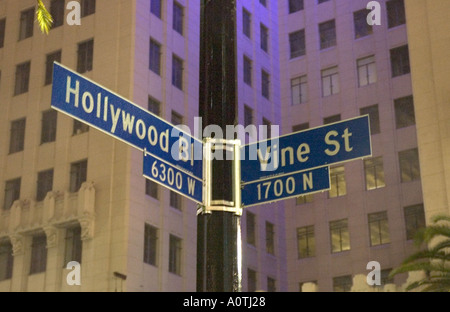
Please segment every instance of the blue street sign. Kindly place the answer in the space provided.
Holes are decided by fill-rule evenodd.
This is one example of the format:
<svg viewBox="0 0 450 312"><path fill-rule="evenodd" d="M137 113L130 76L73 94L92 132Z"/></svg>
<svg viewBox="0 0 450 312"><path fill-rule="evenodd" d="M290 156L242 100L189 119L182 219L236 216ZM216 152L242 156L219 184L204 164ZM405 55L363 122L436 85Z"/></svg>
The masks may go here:
<svg viewBox="0 0 450 312"><path fill-rule="evenodd" d="M364 157L371 155L371 141L368 114L359 117L283 136L246 145L241 148L241 179L244 183L256 181L266 178L284 174L288 174Z"/></svg>
<svg viewBox="0 0 450 312"><path fill-rule="evenodd" d="M203 175L202 160L203 146L202 142L155 115L98 84L55 62L54 65L51 107L108 134L141 150L145 150L156 158L202 181Z"/></svg>
<svg viewBox="0 0 450 312"><path fill-rule="evenodd" d="M329 166L314 169L307 171L298 172L293 174L284 175L248 183L243 185L242 194L241 192L243 206L246 207L254 205L277 201L310 193L326 190L330 188Z"/></svg>
<svg viewBox="0 0 450 312"><path fill-rule="evenodd" d="M171 165L161 161L144 151L143 172L144 177L163 185L168 188L189 198L194 201L201 204L203 201L203 182L191 176Z"/></svg>

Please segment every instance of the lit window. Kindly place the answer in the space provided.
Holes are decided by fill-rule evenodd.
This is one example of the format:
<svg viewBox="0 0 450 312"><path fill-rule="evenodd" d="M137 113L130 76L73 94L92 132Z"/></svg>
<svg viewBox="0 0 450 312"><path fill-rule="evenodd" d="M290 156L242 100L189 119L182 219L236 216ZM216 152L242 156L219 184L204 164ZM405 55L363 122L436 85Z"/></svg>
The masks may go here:
<svg viewBox="0 0 450 312"><path fill-rule="evenodd" d="M366 190L371 190L379 188L385 187L385 181L383 164L383 160L381 156L373 158L364 160L364 164L366 184Z"/></svg>
<svg viewBox="0 0 450 312"><path fill-rule="evenodd" d="M358 60L357 63L358 75L359 87L365 86L376 82L377 80L377 74L376 70L375 57L373 56L368 56L370 57L363 58Z"/></svg>
<svg viewBox="0 0 450 312"><path fill-rule="evenodd" d="M348 220L346 219L339 220L330 222L331 249L332 253L340 252L350 250L350 239L348 225Z"/></svg>
<svg viewBox="0 0 450 312"><path fill-rule="evenodd" d="M346 195L346 186L345 175L344 166L340 166L338 167L330 168L330 184L329 197L332 198Z"/></svg>
<svg viewBox="0 0 450 312"><path fill-rule="evenodd" d="M419 156L417 148L411 149L399 152L399 161L401 176L401 182L408 182L418 180L420 179L420 173Z"/></svg>
<svg viewBox="0 0 450 312"><path fill-rule="evenodd" d="M314 226L312 226L314 225L297 228L297 237L298 257L299 259L311 257L315 256L315 248L316 250L315 244L316 246L315 241Z"/></svg>
<svg viewBox="0 0 450 312"><path fill-rule="evenodd" d="M390 243L390 239L388 221L387 213L385 210L384 212L374 213L368 215L368 220L370 239L371 246L375 246Z"/></svg>

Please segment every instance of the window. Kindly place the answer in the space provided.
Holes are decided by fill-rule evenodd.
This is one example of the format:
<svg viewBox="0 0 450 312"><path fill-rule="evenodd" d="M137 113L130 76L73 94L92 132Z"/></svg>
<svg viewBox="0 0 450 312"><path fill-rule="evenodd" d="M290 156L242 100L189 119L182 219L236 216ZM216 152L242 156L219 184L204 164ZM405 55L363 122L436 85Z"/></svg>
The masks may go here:
<svg viewBox="0 0 450 312"><path fill-rule="evenodd" d="M292 132L297 132L309 129L309 127L310 127L308 122L300 124L298 124L293 126L292 128Z"/></svg>
<svg viewBox="0 0 450 312"><path fill-rule="evenodd" d="M389 276L392 270L393 269L382 269L380 273L380 279L381 285L384 285L394 283L394 278Z"/></svg>
<svg viewBox="0 0 450 312"><path fill-rule="evenodd" d="M246 127L253 124L253 110L249 107L245 105L244 108L244 126Z"/></svg>
<svg viewBox="0 0 450 312"><path fill-rule="evenodd" d="M359 83L359 87L365 86L376 82L377 80L377 74L376 69L375 58L374 56L371 56L357 60L358 78Z"/></svg>
<svg viewBox="0 0 450 312"><path fill-rule="evenodd" d="M247 244L249 244L255 246L256 246L256 216L255 214L248 211L247 210L246 216L246 220Z"/></svg>
<svg viewBox="0 0 450 312"><path fill-rule="evenodd" d="M261 136L263 138L267 139L272 137L272 135L271 131L272 125L270 121L268 119L264 118L263 117L262 123L264 131L263 132Z"/></svg>
<svg viewBox="0 0 450 312"><path fill-rule="evenodd" d="M336 45L336 35L335 20L332 20L319 24L320 45L320 49L325 49Z"/></svg>
<svg viewBox="0 0 450 312"><path fill-rule="evenodd" d="M86 124L86 123L79 121L75 119L73 122L73 130L72 134L75 135L77 135L88 132L89 130L89 125Z"/></svg>
<svg viewBox="0 0 450 312"><path fill-rule="evenodd" d="M149 96L148 101L148 111L149 111L158 116L160 116L160 107L161 105L159 101Z"/></svg>
<svg viewBox="0 0 450 312"><path fill-rule="evenodd" d="M314 226L312 225L308 226L297 228L297 240L298 254L298 258L301 259L315 256L315 243Z"/></svg>
<svg viewBox="0 0 450 312"><path fill-rule="evenodd" d="M255 292L257 289L257 275L256 271L252 270L253 269L248 269L247 272L248 284L247 291L250 292Z"/></svg>
<svg viewBox="0 0 450 312"><path fill-rule="evenodd" d="M323 70L322 70L321 74L322 86L322 96L324 97L339 93L340 89L339 85L338 72L338 66Z"/></svg>
<svg viewBox="0 0 450 312"><path fill-rule="evenodd" d="M6 23L6 18L2 18L4 19L0 19L0 48L3 48L4 44L5 33Z"/></svg>
<svg viewBox="0 0 450 312"><path fill-rule="evenodd" d="M9 147L9 153L12 154L18 152L23 151L24 147L25 131L26 124L26 120L27 119L24 118L17 120L11 122L10 142Z"/></svg>
<svg viewBox="0 0 450 312"><path fill-rule="evenodd" d="M341 115L339 114L335 115L334 115L327 117L326 116L323 120L324 125L325 125L337 122L341 120Z"/></svg>
<svg viewBox="0 0 450 312"><path fill-rule="evenodd" d="M396 127L397 129L415 125L415 113L414 109L413 96L402 97L404 98L395 99L394 102L396 122Z"/></svg>
<svg viewBox="0 0 450 312"><path fill-rule="evenodd" d="M152 180L146 179L145 182L145 194L150 196L156 199L158 199L158 184Z"/></svg>
<svg viewBox="0 0 450 312"><path fill-rule="evenodd" d="M183 7L179 4L175 2L174 1L173 8L173 29L180 34L183 35Z"/></svg>
<svg viewBox="0 0 450 312"><path fill-rule="evenodd" d="M266 0L259 0L259 1L265 8L267 5Z"/></svg>
<svg viewBox="0 0 450 312"><path fill-rule="evenodd" d="M19 37L19 41L33 36L34 16L34 7L27 10L21 12L20 24Z"/></svg>
<svg viewBox="0 0 450 312"><path fill-rule="evenodd" d="M347 275L347 276L334 277L333 280L333 291L336 292L350 292L352 287L353 283L351 275Z"/></svg>
<svg viewBox="0 0 450 312"><path fill-rule="evenodd" d="M389 229L388 222L387 211L381 212L368 214L368 218L369 232L371 246L375 246L390 243Z"/></svg>
<svg viewBox="0 0 450 312"><path fill-rule="evenodd" d="M387 15L388 21L388 28L390 28L401 25L406 23L405 11L404 2L403 0L392 0L386 2Z"/></svg>
<svg viewBox="0 0 450 312"><path fill-rule="evenodd" d="M363 115L369 114L370 127L371 135L380 133L380 121L379 116L378 105L376 104L371 106L365 107L360 109L360 114Z"/></svg>
<svg viewBox="0 0 450 312"><path fill-rule="evenodd" d="M61 62L61 54L62 54L61 50L54 52L46 55L46 64L45 81L45 85L48 85L52 83L53 77L53 64L56 60L56 62Z"/></svg>
<svg viewBox="0 0 450 312"><path fill-rule="evenodd" d="M161 46L159 43L152 39L150 39L150 48L149 65L149 69L155 73L159 75L161 75Z"/></svg>
<svg viewBox="0 0 450 312"><path fill-rule="evenodd" d="M369 159L364 160L364 165L366 185L366 190L371 190L379 188L385 187L385 181L383 165L383 160L381 156L380 157L376 157Z"/></svg>
<svg viewBox="0 0 450 312"><path fill-rule="evenodd" d="M263 51L268 52L269 37L269 33L268 29L265 25L261 24L260 25L260 46Z"/></svg>
<svg viewBox="0 0 450 312"><path fill-rule="evenodd" d="M413 239L417 231L421 228L426 227L425 221L425 217L424 208L423 204L415 205L404 207L404 214L406 229L406 239L409 240Z"/></svg>
<svg viewBox="0 0 450 312"><path fill-rule="evenodd" d="M373 30L372 25L370 25L367 21L367 17L368 15L371 11L367 9L363 9L353 13L354 22L355 38L356 39L364 37L372 34Z"/></svg>
<svg viewBox="0 0 450 312"><path fill-rule="evenodd" d="M344 166L337 166L339 167L330 168L330 184L331 182L329 193L329 197L332 198L346 195L346 186L345 175Z"/></svg>
<svg viewBox="0 0 450 312"><path fill-rule="evenodd" d="M11 243L9 241L7 242L1 242L0 245L0 282L6 280L11 279L12 275L14 258L13 257L13 251Z"/></svg>
<svg viewBox="0 0 450 312"><path fill-rule="evenodd" d="M291 82L291 89L292 105L296 105L301 104L306 102L307 98L307 76L305 75L300 77L292 79Z"/></svg>
<svg viewBox="0 0 450 312"><path fill-rule="evenodd" d="M153 14L157 17L161 19L162 9L162 0L151 0L150 6L150 10L152 14Z"/></svg>
<svg viewBox="0 0 450 312"><path fill-rule="evenodd" d="M176 87L181 90L182 90L183 86L183 61L179 58L177 56L173 55L172 60L172 85Z"/></svg>
<svg viewBox="0 0 450 312"><path fill-rule="evenodd" d="M271 277L267 277L267 291L270 292L275 292L276 290L276 281L275 279Z"/></svg>
<svg viewBox="0 0 450 312"><path fill-rule="evenodd" d="M274 224L270 223L271 222L266 221L266 245L266 252L273 255L275 254L275 237Z"/></svg>
<svg viewBox="0 0 450 312"><path fill-rule="evenodd" d="M42 113L41 137L41 144L42 144L55 141L56 137L57 121L57 111L52 109Z"/></svg>
<svg viewBox="0 0 450 312"><path fill-rule="evenodd" d="M261 75L261 82L262 96L269 100L270 97L270 76L266 71L262 70Z"/></svg>
<svg viewBox="0 0 450 312"><path fill-rule="evenodd" d="M181 115L174 111L172 111L171 118L171 123L174 125L182 125L183 123L183 117Z"/></svg>
<svg viewBox="0 0 450 312"><path fill-rule="evenodd" d="M80 73L84 73L92 70L93 68L93 56L94 40L92 39L78 44L78 52L77 71Z"/></svg>
<svg viewBox="0 0 450 312"><path fill-rule="evenodd" d="M396 77L402 75L410 73L410 65L409 56L408 45L406 45L396 48L390 50L390 57L391 63L392 77Z"/></svg>
<svg viewBox="0 0 450 312"><path fill-rule="evenodd" d="M350 250L350 240L348 226L348 220L346 219L339 220L330 222L331 249L332 253L340 252Z"/></svg>
<svg viewBox="0 0 450 312"><path fill-rule="evenodd" d="M304 0L289 0L289 4L288 2L289 8L289 14L291 14L304 9Z"/></svg>
<svg viewBox="0 0 450 312"><path fill-rule="evenodd" d="M96 9L96 0L82 0L81 5L81 17L84 17L95 13Z"/></svg>
<svg viewBox="0 0 450 312"><path fill-rule="evenodd" d="M87 160L83 160L83 161L76 162L71 164L70 175L70 192L75 193L73 192L78 192L82 184L86 181L87 177Z"/></svg>
<svg viewBox="0 0 450 312"><path fill-rule="evenodd" d="M15 88L14 95L19 95L28 92L29 84L30 72L31 62L29 61L24 63L23 63L16 66L15 83Z"/></svg>
<svg viewBox="0 0 450 312"><path fill-rule="evenodd" d="M251 86L252 84L252 62L248 57L244 56L244 81L247 85Z"/></svg>
<svg viewBox="0 0 450 312"><path fill-rule="evenodd" d="M305 30L303 29L289 34L290 54L290 59L305 55L306 54L305 37Z"/></svg>
<svg viewBox="0 0 450 312"><path fill-rule="evenodd" d="M14 202L20 198L21 178L11 180L7 181L6 180L5 189L4 205L3 208L5 210L9 210L12 206Z"/></svg>
<svg viewBox="0 0 450 312"><path fill-rule="evenodd" d="M67 265L68 262L75 261L81 264L82 260L82 245L81 232L81 228L78 224L77 226L71 227L66 229L65 243L65 247L64 264L62 265Z"/></svg>
<svg viewBox="0 0 450 312"><path fill-rule="evenodd" d="M399 160L401 176L401 182L408 182L418 180L420 179L420 170L418 150L417 148L411 149L399 152Z"/></svg>
<svg viewBox="0 0 450 312"><path fill-rule="evenodd" d="M50 13L53 19L52 29L63 25L65 23L64 22L65 0L52 0L50 3Z"/></svg>
<svg viewBox="0 0 450 312"><path fill-rule="evenodd" d="M158 230L156 227L146 224L145 223L144 238L144 256L143 262L155 266L157 265L157 259L158 237Z"/></svg>
<svg viewBox="0 0 450 312"><path fill-rule="evenodd" d="M173 235L170 235L169 242L169 272L179 275L181 275L181 271L182 241L181 239Z"/></svg>
<svg viewBox="0 0 450 312"><path fill-rule="evenodd" d="M46 234L40 234L32 237L31 255L30 268L30 274L34 274L44 272L46 269L47 256L46 239Z"/></svg>
<svg viewBox="0 0 450 312"><path fill-rule="evenodd" d="M251 38L251 15L247 10L243 9L243 34L249 38Z"/></svg>
<svg viewBox="0 0 450 312"><path fill-rule="evenodd" d="M180 210L182 209L182 196L177 193L173 191L170 191L170 206L173 208Z"/></svg>
<svg viewBox="0 0 450 312"><path fill-rule="evenodd" d="M328 1L330 0L318 0L318 4L320 4Z"/></svg>
<svg viewBox="0 0 450 312"><path fill-rule="evenodd" d="M49 170L43 171L38 173L37 186L37 190L36 201L40 201L44 200L48 192L52 190L53 188L53 173L54 175L53 168Z"/></svg>
<svg viewBox="0 0 450 312"><path fill-rule="evenodd" d="M313 194L305 194L307 195L303 195L296 197L296 205L300 205L310 203L314 202L313 201Z"/></svg>

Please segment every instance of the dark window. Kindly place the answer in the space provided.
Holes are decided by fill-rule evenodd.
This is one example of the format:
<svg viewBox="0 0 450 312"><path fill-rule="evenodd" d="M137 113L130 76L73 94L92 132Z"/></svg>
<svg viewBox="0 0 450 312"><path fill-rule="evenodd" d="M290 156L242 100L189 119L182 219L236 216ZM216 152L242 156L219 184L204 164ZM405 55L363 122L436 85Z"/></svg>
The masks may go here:
<svg viewBox="0 0 450 312"><path fill-rule="evenodd" d="M88 132L89 130L89 125L88 125L85 123L78 120L74 120L73 123L73 135L77 135Z"/></svg>
<svg viewBox="0 0 450 312"><path fill-rule="evenodd" d="M408 45L407 45L399 47L390 50L390 57L391 63L392 77L394 77L410 73L410 63L409 56Z"/></svg>
<svg viewBox="0 0 450 312"><path fill-rule="evenodd" d="M152 180L146 179L145 182L146 182L145 189L145 194L150 196L156 199L158 199L158 184Z"/></svg>
<svg viewBox="0 0 450 312"><path fill-rule="evenodd" d="M4 44L5 33L6 23L6 18L4 18L0 20L0 48L3 48Z"/></svg>
<svg viewBox="0 0 450 312"><path fill-rule="evenodd" d="M183 35L183 7L179 4L175 2L174 1L173 8L173 29L180 34Z"/></svg>
<svg viewBox="0 0 450 312"><path fill-rule="evenodd" d="M367 17L368 15L371 11L367 9L363 9L353 13L354 22L355 38L356 39L367 36L373 33L373 29L371 25L367 22Z"/></svg>
<svg viewBox="0 0 450 312"><path fill-rule="evenodd" d="M246 216L246 224L247 240L247 244L254 245L252 246L256 246L256 215L252 213L247 211Z"/></svg>
<svg viewBox="0 0 450 312"><path fill-rule="evenodd" d="M253 269L248 269L247 272L247 282L248 280L247 287L247 291L249 292L253 292L257 290L257 276L256 271L252 270Z"/></svg>
<svg viewBox="0 0 450 312"><path fill-rule="evenodd" d="M87 177L87 160L84 160L79 162L73 163L71 164L70 173L70 192L75 193L73 192L78 192L82 184L86 181Z"/></svg>
<svg viewBox="0 0 450 312"><path fill-rule="evenodd" d="M13 257L13 251L12 246L10 242L4 242L0 243L0 281L11 279L12 275L14 258Z"/></svg>
<svg viewBox="0 0 450 312"><path fill-rule="evenodd" d="M371 134L376 134L380 133L380 122L378 106L377 104L374 105L366 107L360 109L360 114L363 115L369 114L370 128Z"/></svg>
<svg viewBox="0 0 450 312"><path fill-rule="evenodd" d="M318 0L318 4L325 3L323 2L327 2L330 0Z"/></svg>
<svg viewBox="0 0 450 312"><path fill-rule="evenodd" d="M305 44L305 30L303 29L289 34L290 52L290 57L291 59L297 57L304 55L305 55L306 51Z"/></svg>
<svg viewBox="0 0 450 312"><path fill-rule="evenodd" d="M425 217L424 208L423 204L415 205L404 207L404 215L406 227L406 234L407 240L414 239L415 233L420 229L426 227L425 221Z"/></svg>
<svg viewBox="0 0 450 312"><path fill-rule="evenodd" d="M418 149L414 148L412 149L406 150L399 152L399 161L401 177L401 182L408 182L418 180L420 179L420 169Z"/></svg>
<svg viewBox="0 0 450 312"><path fill-rule="evenodd" d="M57 111L52 109L53 110L49 110L42 113L42 118L41 139L41 144L55 141L56 137L57 121Z"/></svg>
<svg viewBox="0 0 450 312"><path fill-rule="evenodd" d="M305 103L307 99L307 76L305 75L300 77L292 79L291 82L291 89L292 105L297 105L303 103Z"/></svg>
<svg viewBox="0 0 450 312"><path fill-rule="evenodd" d="M265 8L267 4L266 1L266 0L259 0L260 4L261 3Z"/></svg>
<svg viewBox="0 0 450 312"><path fill-rule="evenodd" d="M181 195L173 191L170 191L170 206L175 209L180 210L182 209L182 199Z"/></svg>
<svg viewBox="0 0 450 312"><path fill-rule="evenodd" d="M78 44L78 52L77 71L80 73L84 73L92 70L93 68L93 60L94 44L94 40L92 39Z"/></svg>
<svg viewBox="0 0 450 312"><path fill-rule="evenodd" d="M183 123L183 117L181 115L174 111L172 111L171 118L171 123L174 125L182 125Z"/></svg>
<svg viewBox="0 0 450 312"><path fill-rule="evenodd" d="M81 232L81 228L79 225L74 227L69 228L66 230L65 245L65 252L64 267L68 263L72 261L77 261L75 262L81 263L82 257L82 245Z"/></svg>
<svg viewBox="0 0 450 312"><path fill-rule="evenodd" d="M405 11L404 2L403 0L392 0L386 2L387 13L388 21L388 28L390 28L401 25L406 23Z"/></svg>
<svg viewBox="0 0 450 312"><path fill-rule="evenodd" d="M179 58L177 56L173 55L172 60L172 85L176 87L181 90L183 89L183 61Z"/></svg>
<svg viewBox="0 0 450 312"><path fill-rule="evenodd" d="M261 92L262 96L269 100L270 96L270 77L268 73L266 71L262 70L261 75L261 87L262 91Z"/></svg>
<svg viewBox="0 0 450 312"><path fill-rule="evenodd" d="M61 62L61 54L62 54L61 50L54 52L46 55L46 64L45 81L45 85L48 85L52 83L53 77L53 64L56 60L56 62Z"/></svg>
<svg viewBox="0 0 450 312"><path fill-rule="evenodd" d="M244 126L246 127L253 124L253 110L249 107L245 105L244 108Z"/></svg>
<svg viewBox="0 0 450 312"><path fill-rule="evenodd" d="M15 201L19 199L20 198L21 178L17 178L17 179L6 181L5 188L4 206L3 207L4 210L9 210Z"/></svg>
<svg viewBox="0 0 450 312"><path fill-rule="evenodd" d="M31 255L30 270L30 274L40 273L46 270L47 257L46 238L46 234L40 234L32 237Z"/></svg>
<svg viewBox="0 0 450 312"><path fill-rule="evenodd" d="M335 20L332 20L319 24L320 44L320 49L325 49L336 45L336 33Z"/></svg>
<svg viewBox="0 0 450 312"><path fill-rule="evenodd" d="M31 62L27 62L23 63L16 66L15 85L14 95L19 95L28 92L29 85L30 73Z"/></svg>
<svg viewBox="0 0 450 312"><path fill-rule="evenodd" d="M160 116L160 111L161 103L157 100L149 96L148 101L148 111L149 111L156 115Z"/></svg>
<svg viewBox="0 0 450 312"><path fill-rule="evenodd" d="M404 98L395 99L394 102L396 121L396 125L397 129L410 126L415 125L415 116L413 98L412 96L402 97Z"/></svg>
<svg viewBox="0 0 450 312"><path fill-rule="evenodd" d="M144 241L144 257L143 262L155 266L157 265L157 258L158 230L157 228L147 224L145 224Z"/></svg>
<svg viewBox="0 0 450 312"><path fill-rule="evenodd" d="M252 85L252 62L248 57L244 56L244 82L250 86Z"/></svg>
<svg viewBox="0 0 450 312"><path fill-rule="evenodd" d="M294 125L292 128L292 132L297 132L309 129L309 127L310 127L308 122L300 124L297 125Z"/></svg>
<svg viewBox="0 0 450 312"><path fill-rule="evenodd" d="M53 28L55 28L64 24L65 1L66 0L52 0L50 3L50 13L53 19L52 29Z"/></svg>
<svg viewBox="0 0 450 312"><path fill-rule="evenodd" d="M149 65L149 69L153 71L155 73L159 75L161 74L161 46L159 43L152 39L150 39L150 48Z"/></svg>
<svg viewBox="0 0 450 312"><path fill-rule="evenodd" d="M273 255L275 254L275 232L274 228L275 228L274 224L271 223L266 221L266 252Z"/></svg>
<svg viewBox="0 0 450 312"><path fill-rule="evenodd" d="M10 139L9 152L10 154L22 151L24 148L25 130L26 124L26 120L25 118L17 120L11 122L11 128Z"/></svg>
<svg viewBox="0 0 450 312"><path fill-rule="evenodd" d="M326 116L323 120L324 125L329 124L340 121L341 119L341 115L339 114L335 115L334 115L327 117Z"/></svg>
<svg viewBox="0 0 450 312"><path fill-rule="evenodd" d="M251 38L251 15L247 10L243 9L243 34L249 38Z"/></svg>
<svg viewBox="0 0 450 312"><path fill-rule="evenodd" d="M350 275L346 275L348 276L342 276L333 278L333 291L336 292L350 292L351 288L353 284L352 276Z"/></svg>
<svg viewBox="0 0 450 312"><path fill-rule="evenodd" d="M263 51L268 52L269 32L267 27L262 24L260 24L260 37L261 43L260 41L260 46Z"/></svg>
<svg viewBox="0 0 450 312"><path fill-rule="evenodd" d="M181 268L182 246L182 240L174 235L170 235L169 242L169 272L179 275L181 275Z"/></svg>
<svg viewBox="0 0 450 312"><path fill-rule="evenodd" d="M49 170L43 171L38 173L37 188L36 201L40 201L44 200L48 192L52 190L53 188L53 173L54 175L53 168Z"/></svg>
<svg viewBox="0 0 450 312"><path fill-rule="evenodd" d="M304 0L289 0L289 12L290 14L304 9Z"/></svg>
<svg viewBox="0 0 450 312"><path fill-rule="evenodd" d="M276 280L274 278L268 277L267 278L267 291L270 292L275 292L276 290Z"/></svg>
<svg viewBox="0 0 450 312"><path fill-rule="evenodd" d="M29 9L21 12L19 36L19 41L33 36L34 16L34 7Z"/></svg>
<svg viewBox="0 0 450 312"><path fill-rule="evenodd" d="M156 16L161 19L162 9L162 5L161 0L151 0L151 5L150 9L151 13L155 15Z"/></svg>
<svg viewBox="0 0 450 312"><path fill-rule="evenodd" d="M81 5L81 17L84 17L95 13L96 9L96 0L82 0Z"/></svg>

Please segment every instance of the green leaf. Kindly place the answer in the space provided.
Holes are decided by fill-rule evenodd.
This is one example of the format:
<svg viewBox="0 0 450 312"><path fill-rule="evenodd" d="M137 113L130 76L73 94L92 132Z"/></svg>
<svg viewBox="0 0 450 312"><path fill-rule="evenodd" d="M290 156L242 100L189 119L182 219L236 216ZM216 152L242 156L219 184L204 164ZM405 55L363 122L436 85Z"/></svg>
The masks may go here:
<svg viewBox="0 0 450 312"><path fill-rule="evenodd" d="M46 34L48 34L51 27L53 23L53 19L51 15L46 8L42 1L43 0L37 0L38 4L38 7L36 13L38 22L42 32Z"/></svg>

